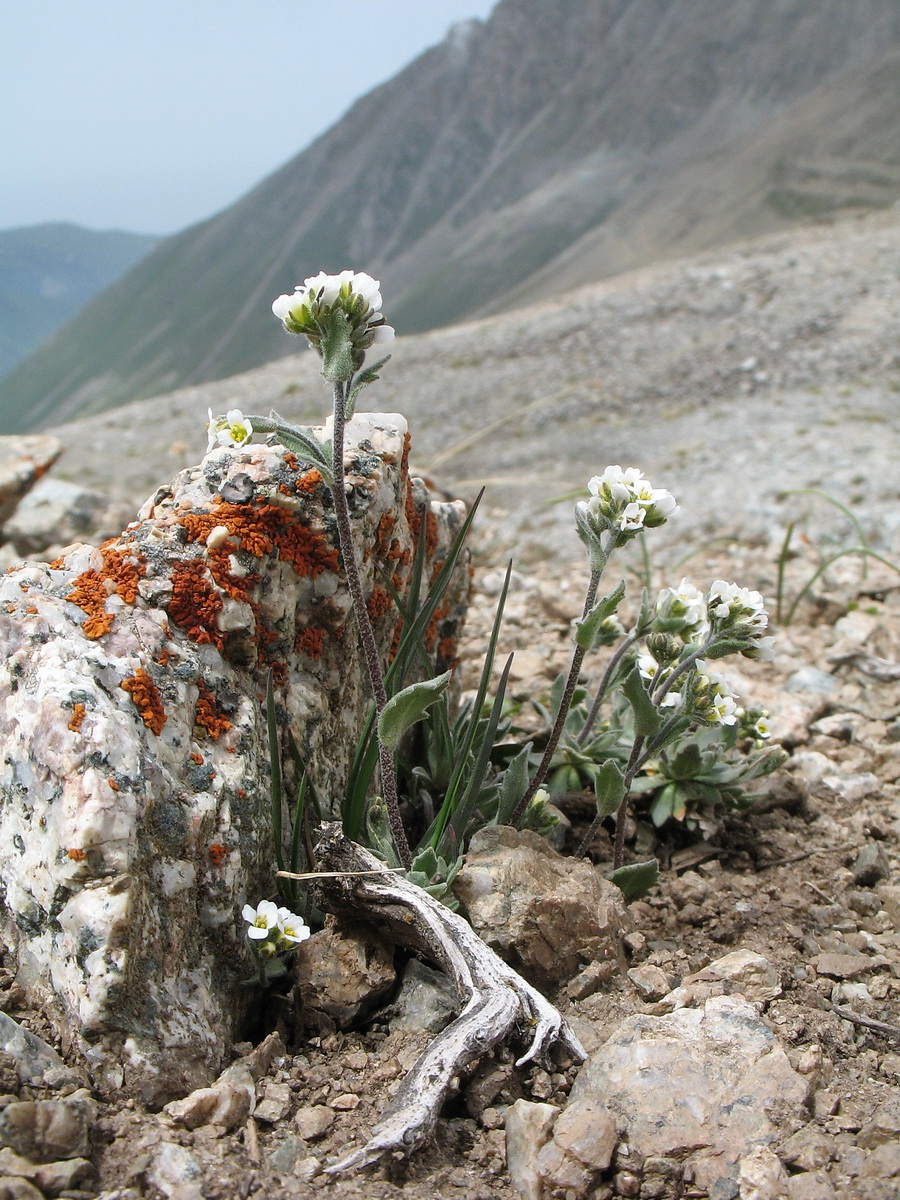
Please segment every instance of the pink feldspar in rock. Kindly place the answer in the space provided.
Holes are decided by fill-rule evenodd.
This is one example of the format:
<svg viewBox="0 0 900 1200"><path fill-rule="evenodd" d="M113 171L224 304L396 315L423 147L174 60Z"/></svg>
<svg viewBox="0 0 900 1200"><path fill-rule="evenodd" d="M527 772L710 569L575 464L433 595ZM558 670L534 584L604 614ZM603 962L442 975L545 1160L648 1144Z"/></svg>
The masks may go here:
<svg viewBox="0 0 900 1200"><path fill-rule="evenodd" d="M0 693L4 758L0 779L0 920L21 984L90 1065L97 1083L159 1101L206 1083L218 1071L246 1000L238 982L251 972L239 914L242 905L274 890L266 719L261 702L270 669L282 724L289 724L312 773L326 817L337 813L368 693L336 537L330 494L316 471L279 446L253 445L216 451L157 492L123 534L97 547L77 545L60 561L17 568L0 579ZM377 636L387 654L397 620L383 576L405 591L416 536L425 536L428 570L449 544L462 516L461 504L425 505L424 488L408 478L404 418L361 414L348 427L346 455L352 523ZM445 658L451 656L468 582L460 570L459 585L439 614L429 637Z"/></svg>

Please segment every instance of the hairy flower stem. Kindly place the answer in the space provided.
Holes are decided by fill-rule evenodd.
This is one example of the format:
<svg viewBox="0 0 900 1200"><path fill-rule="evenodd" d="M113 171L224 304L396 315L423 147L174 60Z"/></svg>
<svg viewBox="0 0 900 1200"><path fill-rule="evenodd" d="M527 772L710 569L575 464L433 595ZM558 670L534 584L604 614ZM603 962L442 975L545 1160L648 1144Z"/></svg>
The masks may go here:
<svg viewBox="0 0 900 1200"><path fill-rule="evenodd" d="M511 823L514 827L519 825L531 801L545 779L558 744L566 721L586 651L583 647L576 644L565 687L555 722L550 734L542 759L530 784L511 817ZM582 614L582 621L586 618L593 607L603 567L592 571Z"/></svg>
<svg viewBox="0 0 900 1200"><path fill-rule="evenodd" d="M353 545L346 491L343 459L346 401L350 384L338 382L334 384L334 414L332 456L333 486L332 491L340 546L358 630L372 690L378 722L387 702L385 683L374 633L366 603ZM392 753L378 739L378 747L382 792L395 844L403 865L408 868L412 861L408 843L400 815Z"/></svg>
<svg viewBox="0 0 900 1200"><path fill-rule="evenodd" d="M645 739L641 734L635 738L623 780L624 792L622 800L616 813L616 832L614 846L613 869L618 870L623 864L626 821L628 810L628 799L634 777L642 764L641 754Z"/></svg>
<svg viewBox="0 0 900 1200"><path fill-rule="evenodd" d="M596 722L601 704L606 695L612 676L626 652L637 639L638 635L638 629L636 625L620 643L610 660L604 673L585 723L577 738L578 746L584 745Z"/></svg>

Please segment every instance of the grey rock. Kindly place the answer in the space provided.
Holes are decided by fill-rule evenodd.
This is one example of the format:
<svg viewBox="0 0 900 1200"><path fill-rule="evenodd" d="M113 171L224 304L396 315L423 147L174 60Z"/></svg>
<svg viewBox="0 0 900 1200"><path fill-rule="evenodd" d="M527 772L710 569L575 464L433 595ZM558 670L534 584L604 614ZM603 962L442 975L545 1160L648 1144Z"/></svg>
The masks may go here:
<svg viewBox="0 0 900 1200"><path fill-rule="evenodd" d="M0 1048L16 1057L20 1079L27 1083L40 1081L48 1071L65 1069L65 1063L51 1046L19 1024L5 1013L0 1011Z"/></svg>
<svg viewBox="0 0 900 1200"><path fill-rule="evenodd" d="M297 957L297 972L304 1009L311 1013L322 1013L339 1028L347 1028L374 1009L395 986L394 947L382 938L370 925L339 922L329 916L324 928L300 945Z"/></svg>
<svg viewBox="0 0 900 1200"><path fill-rule="evenodd" d="M692 1151L703 1151L706 1180L698 1180L711 1192L720 1180L737 1194L740 1160L757 1148L771 1143L792 1122L799 1124L808 1093L808 1084L791 1066L783 1048L749 1003L739 997L719 996L707 1000L702 1009L680 1009L664 1017L636 1015L624 1021L582 1069L572 1090L572 1102L592 1098L603 1104L623 1123L625 1141L639 1154L683 1157Z"/></svg>
<svg viewBox="0 0 900 1200"><path fill-rule="evenodd" d="M413 1033L423 1032L437 1034L455 1017L458 1007L454 990L447 976L416 959L411 959L405 968L400 990L390 1008L385 1010L382 1015L388 1021L391 1032L403 1031Z"/></svg>
<svg viewBox="0 0 900 1200"><path fill-rule="evenodd" d="M882 784L877 775L871 772L860 772L845 775L827 774L813 787L814 794L824 799L844 803L854 803L868 796L879 793L882 789Z"/></svg>
<svg viewBox="0 0 900 1200"><path fill-rule="evenodd" d="M543 1187L537 1169L537 1161L539 1153L550 1137L553 1124L559 1112L558 1108L552 1105L519 1099L507 1110L505 1119L507 1167L513 1187L522 1200L542 1200Z"/></svg>
<svg viewBox="0 0 900 1200"><path fill-rule="evenodd" d="M892 1140L878 1146L867 1156L862 1169L862 1175L866 1177L885 1178L895 1178L900 1176L900 1141Z"/></svg>
<svg viewBox="0 0 900 1200"><path fill-rule="evenodd" d="M226 1069L211 1086L193 1090L186 1098L166 1104L165 1111L168 1116L189 1130L208 1125L215 1125L229 1131L244 1122L254 1111L256 1100L256 1083L266 1073L274 1058L286 1053L279 1034L273 1033L248 1054L239 1059Z"/></svg>
<svg viewBox="0 0 900 1200"><path fill-rule="evenodd" d="M90 1151L89 1135L91 1126L96 1117L96 1105L87 1092L83 1091L61 1100L18 1101L7 1105L0 1113L0 1144L33 1161L45 1163L68 1158L86 1157Z"/></svg>
<svg viewBox="0 0 900 1200"><path fill-rule="evenodd" d="M6 436L0 438L0 525L7 524L21 500L59 457L63 449L62 442L55 437L44 435Z"/></svg>
<svg viewBox="0 0 900 1200"><path fill-rule="evenodd" d="M39 481L18 506L14 515L6 523L4 532L22 558L32 557L52 546L66 545L78 541L100 542L117 533L132 514L127 514L117 523L118 505L106 519L111 506L110 498L103 494L60 479L45 477Z"/></svg>
<svg viewBox="0 0 900 1200"><path fill-rule="evenodd" d="M288 1133L269 1155L269 1163L272 1170L284 1175L289 1175L293 1173L298 1163L307 1158L309 1154L307 1143L300 1135Z"/></svg>
<svg viewBox="0 0 900 1200"><path fill-rule="evenodd" d="M785 686L789 692L807 693L829 695L837 690L841 682L831 674L811 666L806 666L799 669L790 676Z"/></svg>
<svg viewBox="0 0 900 1200"><path fill-rule="evenodd" d="M257 1104L253 1115L257 1121L273 1124L281 1120L289 1110L292 1098L291 1088L285 1083L277 1083L266 1080L264 1096Z"/></svg>
<svg viewBox="0 0 900 1200"><path fill-rule="evenodd" d="M174 1142L163 1141L154 1150L151 1161L146 1173L146 1178L169 1200L203 1200L203 1193L200 1185L204 1175L203 1169L195 1156L186 1148Z"/></svg>
<svg viewBox="0 0 900 1200"><path fill-rule="evenodd" d="M600 876L588 862L561 857L536 833L495 826L480 830L473 838L463 867L453 888L476 931L497 953L538 986L558 986L571 979L585 962L609 960L625 968L621 938L631 925L620 890Z"/></svg>
<svg viewBox="0 0 900 1200"><path fill-rule="evenodd" d="M858 884L865 887L873 887L878 883L889 878L890 874L890 864L884 847L879 843L869 842L860 848L855 861L853 869L854 881Z"/></svg>
<svg viewBox="0 0 900 1200"><path fill-rule="evenodd" d="M39 1165L34 1172L33 1180L46 1197L55 1197L63 1193L67 1193L75 1189L82 1189L91 1183L94 1172L93 1164L87 1159L81 1157Z"/></svg>
<svg viewBox="0 0 900 1200"><path fill-rule="evenodd" d="M124 533L101 548L75 546L59 563L27 565L0 577L0 733L6 750L0 772L0 917L19 983L82 1057L101 1091L124 1090L156 1105L207 1083L218 1073L252 994L240 984L254 969L239 913L244 902L269 894L274 854L270 811L267 734L262 698L270 665L276 669L278 701L330 816L338 809L366 702L367 683L355 636L339 636L352 618L327 489L283 447L255 445L234 452L221 448L158 491ZM368 593L386 568L404 587L413 537L405 501L427 498L405 471L403 417L363 414L349 424L347 443L354 531ZM428 553L440 556L461 521L462 505L437 504L428 514ZM469 579L463 567L449 596L444 643L462 618ZM236 474L253 478L255 499L250 504L225 505L218 490ZM397 621L388 609L376 620L376 637L387 652Z"/></svg>

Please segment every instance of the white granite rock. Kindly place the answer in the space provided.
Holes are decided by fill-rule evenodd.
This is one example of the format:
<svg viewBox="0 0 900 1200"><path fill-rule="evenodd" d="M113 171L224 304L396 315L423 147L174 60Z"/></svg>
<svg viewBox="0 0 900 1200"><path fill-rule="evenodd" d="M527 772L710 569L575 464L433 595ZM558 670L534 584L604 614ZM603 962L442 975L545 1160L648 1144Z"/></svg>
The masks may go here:
<svg viewBox="0 0 900 1200"><path fill-rule="evenodd" d="M279 446L253 445L234 450L220 448L155 494L124 533L98 547L79 545L53 564L27 564L0 577L0 732L5 742L0 787L0 921L22 986L88 1064L99 1088L123 1088L155 1104L207 1083L219 1070L248 997L238 982L252 973L239 914L243 903L271 893L273 861L264 688L271 669L281 721L290 727L315 780L326 818L337 812L367 696L346 583L340 564L330 494L315 471ZM388 652L397 620L380 574L386 573L402 593L410 574L414 529L424 533L429 567L443 553L462 517L461 504L433 504L419 520L425 489L407 476L405 420L363 413L349 424L346 454L352 525L380 645ZM463 579L431 634L443 657L451 656L467 584Z"/></svg>
<svg viewBox="0 0 900 1200"><path fill-rule="evenodd" d="M782 1046L751 1005L739 997L720 996L709 999L702 1008L682 1008L666 1016L637 1015L624 1020L581 1070L572 1091L570 1103L593 1099L607 1108L622 1123L624 1140L642 1157L672 1155L683 1161L690 1155L695 1181L710 1192L722 1180L723 1194L736 1195L739 1186L740 1160L809 1118L805 1111L809 1083L793 1070Z"/></svg>

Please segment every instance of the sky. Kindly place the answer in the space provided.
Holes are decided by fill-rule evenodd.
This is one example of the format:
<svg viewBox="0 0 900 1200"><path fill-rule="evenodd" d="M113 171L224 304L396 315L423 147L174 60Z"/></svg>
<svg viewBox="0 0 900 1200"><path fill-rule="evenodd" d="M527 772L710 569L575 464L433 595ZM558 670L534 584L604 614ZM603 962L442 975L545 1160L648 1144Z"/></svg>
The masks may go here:
<svg viewBox="0 0 900 1200"><path fill-rule="evenodd" d="M332 125L357 98L391 77L426 48L441 41L456 20L487 17L497 0L185 0L0 0L0 230L62 220L93 228L160 234L174 233L225 208Z"/></svg>

